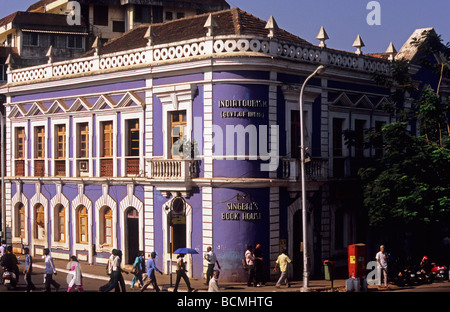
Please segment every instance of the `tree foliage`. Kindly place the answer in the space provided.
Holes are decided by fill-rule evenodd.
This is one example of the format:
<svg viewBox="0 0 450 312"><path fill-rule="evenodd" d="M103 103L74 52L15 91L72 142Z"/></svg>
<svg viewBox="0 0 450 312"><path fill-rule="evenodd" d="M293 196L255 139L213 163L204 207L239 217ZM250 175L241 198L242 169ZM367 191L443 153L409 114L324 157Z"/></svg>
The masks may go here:
<svg viewBox="0 0 450 312"><path fill-rule="evenodd" d="M373 77L377 83L393 89L390 104L383 108L396 118L395 122L385 125L380 132L371 131L367 137L368 144L373 146L377 142L382 142L384 147L384 155L375 160L374 165L359 171L364 187L364 203L368 210L369 222L372 227L389 227L407 224L434 225L450 217L450 128L449 124L450 108L450 98L443 98L439 93L439 88L443 78L448 76L449 45L443 45L439 36L435 35L431 39L421 43L420 49L428 54L438 55L441 61L433 64L426 59L422 64L435 72L440 79L436 90L427 85L414 81L408 70L409 65L407 61L401 60L392 63L390 76L377 75ZM417 125L417 134L411 131L413 125Z"/></svg>

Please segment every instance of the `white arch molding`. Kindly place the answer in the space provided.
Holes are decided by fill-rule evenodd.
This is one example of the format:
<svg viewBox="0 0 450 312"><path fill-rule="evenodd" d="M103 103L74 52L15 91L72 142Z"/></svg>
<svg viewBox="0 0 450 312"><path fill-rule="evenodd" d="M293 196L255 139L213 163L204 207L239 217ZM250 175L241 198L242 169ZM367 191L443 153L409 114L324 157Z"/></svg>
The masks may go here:
<svg viewBox="0 0 450 312"><path fill-rule="evenodd" d="M174 267L176 260L177 255L172 255L172 259L171 257L169 248L170 228L169 222L168 215L171 210L173 200L178 196L173 196L170 200L163 204L162 209L163 213L162 214L163 240L163 259L164 267L163 269L165 274L169 274L169 267L172 262L172 268L171 272L175 272ZM186 219L186 248L192 248L192 231L193 225L192 206L188 204L184 198L183 199L186 205L185 209ZM186 275L191 278L193 274L193 266L192 255L185 255L184 259L186 262L186 266L188 271Z"/></svg>
<svg viewBox="0 0 450 312"><path fill-rule="evenodd" d="M18 224L18 220L16 220L17 214L17 204L22 203L24 206L25 216L25 220L30 220L29 217L29 213L28 198L23 194L22 189L22 182L16 182L16 194L12 197L11 201L12 213L11 211L12 223L12 229L11 233L12 237L12 243L15 244L23 243L25 245L29 245L29 230L28 232L29 224L27 221L25 223L25 237L21 238L16 235ZM31 247L30 250L31 254L34 255L33 249Z"/></svg>
<svg viewBox="0 0 450 312"><path fill-rule="evenodd" d="M301 197L300 197L292 203L288 208L288 249L288 254L292 257L294 254L294 217L295 213L300 212L301 214L302 208L302 204ZM311 204L309 200L306 200L306 209L308 213L308 218L307 222L308 226L308 237L310 238L308 246L310 251L312 251L312 246L311 239L313 234L313 230L311 225L313 223L309 214L311 208ZM293 276L293 270L289 270L288 273L290 278L294 277ZM313 262L311 257L310 268L312 268ZM301 240L303 242L303 236Z"/></svg>
<svg viewBox="0 0 450 312"><path fill-rule="evenodd" d="M117 230L117 204L115 200L110 196L108 192L109 188L108 184L102 184L102 196L96 201L95 206L95 214L97 222L96 231L96 241L97 251L104 252L111 252L113 248L117 248L117 244L118 245L116 232ZM105 207L109 207L112 212L112 231L113 229L112 238L112 246L103 246L100 241L101 235L100 231L103 230L103 226L101 224L101 210Z"/></svg>
<svg viewBox="0 0 450 312"><path fill-rule="evenodd" d="M139 217L139 250L144 250L144 205L142 201L134 195L135 185L133 184L127 184L127 196L119 203L121 217L120 220L121 235L121 239L123 251L127 250L127 237L125 221L127 217L127 210L131 207L137 210ZM127 253L124 252L125 257L127 257ZM126 261L130 260L125 258L125 262Z"/></svg>
<svg viewBox="0 0 450 312"><path fill-rule="evenodd" d="M84 193L84 184L78 184L78 194L72 201L72 206L71 213L73 222L72 223L73 243L73 249L75 254L79 251L88 252L88 263L93 265L93 250L92 246L93 242L92 238L93 236L92 228L93 223L92 206L92 201ZM76 210L81 206L85 206L87 210L88 218L88 244L82 244L77 242L77 221Z"/></svg>
<svg viewBox="0 0 450 312"><path fill-rule="evenodd" d="M48 238L49 227L48 206L48 200L41 192L41 184L42 183L38 182L34 184L36 190L34 195L30 201L30 208L31 214L30 218L31 232L31 240L30 249L34 250L34 246L37 245L43 246L47 249L49 247ZM35 231L35 206L40 203L44 209L44 238L42 239L36 238L37 234Z"/></svg>
<svg viewBox="0 0 450 312"><path fill-rule="evenodd" d="M57 182L56 187L56 195L52 198L50 202L51 216L53 216L53 234L50 241L53 247L61 248L69 251L69 223L70 207L70 203L66 196L62 192L62 184ZM63 243L55 239L56 227L58 226L58 222L56 222L58 213L56 209L58 205L62 205L65 210L65 221L64 219L65 224L64 229L65 227L65 239Z"/></svg>

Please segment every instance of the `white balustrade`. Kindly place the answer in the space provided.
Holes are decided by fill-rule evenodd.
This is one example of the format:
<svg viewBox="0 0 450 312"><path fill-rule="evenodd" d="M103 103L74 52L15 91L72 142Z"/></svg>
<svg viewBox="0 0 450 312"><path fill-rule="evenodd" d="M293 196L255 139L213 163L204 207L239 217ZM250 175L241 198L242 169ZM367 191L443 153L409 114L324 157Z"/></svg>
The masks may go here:
<svg viewBox="0 0 450 312"><path fill-rule="evenodd" d="M318 47L312 45L281 42L275 39L269 40L263 37L239 36L217 36L212 39L208 37L175 43L158 45L126 51L71 60L67 61L52 63L26 68L8 71L8 83L19 83L55 77L62 77L104 70L125 68L138 65L147 64L151 66L166 61L179 60L207 55L215 55L235 53L259 53L283 58L328 65L371 72L377 71L385 73L389 72L389 61L368 56Z"/></svg>
<svg viewBox="0 0 450 312"><path fill-rule="evenodd" d="M198 176L198 168L195 160L169 159L149 159L150 167L149 178L158 179L164 179L187 180Z"/></svg>

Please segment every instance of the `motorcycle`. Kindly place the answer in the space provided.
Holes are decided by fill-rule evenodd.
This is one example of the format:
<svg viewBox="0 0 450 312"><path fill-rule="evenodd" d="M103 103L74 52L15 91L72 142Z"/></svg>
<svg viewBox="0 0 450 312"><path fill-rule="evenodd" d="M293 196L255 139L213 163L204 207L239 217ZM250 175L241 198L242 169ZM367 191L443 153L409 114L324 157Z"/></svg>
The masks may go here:
<svg viewBox="0 0 450 312"><path fill-rule="evenodd" d="M432 280L448 280L449 278L449 272L447 267L443 265L437 265L436 263L432 263L432 266L430 274Z"/></svg>
<svg viewBox="0 0 450 312"><path fill-rule="evenodd" d="M431 282L430 276L422 267L415 265L413 266L407 266L403 268L399 271L397 275L394 279L394 284L402 287L406 285L410 286L414 286Z"/></svg>
<svg viewBox="0 0 450 312"><path fill-rule="evenodd" d="M415 273L414 272L411 267L402 267L397 274L394 279L394 283L398 286L402 287L406 285L413 285L417 282Z"/></svg>
<svg viewBox="0 0 450 312"><path fill-rule="evenodd" d="M17 285L17 277L15 273L7 270L5 270L2 276L2 283L7 289L8 290L14 289Z"/></svg>

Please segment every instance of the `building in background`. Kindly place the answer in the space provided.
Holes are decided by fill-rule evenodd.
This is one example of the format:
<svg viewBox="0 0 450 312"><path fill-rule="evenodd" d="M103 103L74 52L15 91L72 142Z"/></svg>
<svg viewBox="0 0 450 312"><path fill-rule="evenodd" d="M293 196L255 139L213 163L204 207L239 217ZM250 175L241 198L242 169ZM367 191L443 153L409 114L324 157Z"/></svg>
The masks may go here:
<svg viewBox="0 0 450 312"><path fill-rule="evenodd" d="M42 254L43 248L50 248L54 258L66 259L75 254L79 260L94 264L105 264L113 248L122 249L126 263L132 263L138 250L158 253L158 266L168 273L177 256L172 253L179 247L195 248L201 255L211 245L222 265L221 279L240 282L246 278L241 263L247 245L261 244L268 278L279 252L286 248L293 262L292 278L301 278L303 267L301 182L299 173L300 133L299 93L302 82L320 65L326 65L326 72L310 81L304 96L305 144L308 148L306 192L311 273L320 276L324 259L335 259L337 267L346 269L347 261L347 245L367 240L367 227L356 175L357 169L369 158L382 150L364 148L361 141L365 128L377 129L393 120L381 107L389 98L390 90L375 85L372 78L374 72L387 74L396 51L374 56L361 54L362 45L356 45L357 52L345 52L326 47L324 31L319 34L320 44L315 45L277 27L273 17L267 22L239 9L235 8L152 25L141 25L103 45L98 45L80 58L57 62L50 60L43 65L7 71L8 83L0 90L6 97L6 223L8 240L16 249L26 245L34 255ZM207 266L201 256L190 255L186 257L190 276L203 279ZM355 146L346 147L342 132L353 129L357 138ZM398 54L412 50L409 40ZM448 95L448 80L441 91Z"/></svg>

